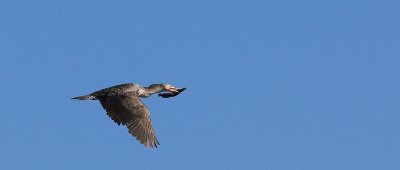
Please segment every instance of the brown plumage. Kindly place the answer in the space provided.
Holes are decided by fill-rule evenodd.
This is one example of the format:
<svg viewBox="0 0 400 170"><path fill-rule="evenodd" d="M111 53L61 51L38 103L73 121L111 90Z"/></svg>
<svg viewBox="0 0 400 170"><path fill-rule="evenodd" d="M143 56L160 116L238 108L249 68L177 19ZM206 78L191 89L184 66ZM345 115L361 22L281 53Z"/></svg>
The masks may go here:
<svg viewBox="0 0 400 170"><path fill-rule="evenodd" d="M139 97L148 97L155 93L158 93L166 91L172 93L178 93L183 92L169 84L154 84L148 87L142 87L136 84L132 83L128 83L114 86L97 91L88 95L75 97L71 99L86 100L99 100L102 106L106 111L108 116L116 123L119 125L126 125L130 134L135 137L141 143L146 147L156 148L159 143L154 131L151 121L150 114L147 108L141 101ZM178 94L174 94L175 96Z"/></svg>

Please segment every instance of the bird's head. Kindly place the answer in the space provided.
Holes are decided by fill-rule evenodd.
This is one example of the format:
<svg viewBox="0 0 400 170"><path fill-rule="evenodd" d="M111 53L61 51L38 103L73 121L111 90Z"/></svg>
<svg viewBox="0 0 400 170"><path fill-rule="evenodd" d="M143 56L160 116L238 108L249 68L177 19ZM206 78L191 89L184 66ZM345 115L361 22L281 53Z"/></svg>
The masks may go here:
<svg viewBox="0 0 400 170"><path fill-rule="evenodd" d="M174 92L179 93L179 92L173 85L169 84L162 84L164 88L164 90L170 92Z"/></svg>

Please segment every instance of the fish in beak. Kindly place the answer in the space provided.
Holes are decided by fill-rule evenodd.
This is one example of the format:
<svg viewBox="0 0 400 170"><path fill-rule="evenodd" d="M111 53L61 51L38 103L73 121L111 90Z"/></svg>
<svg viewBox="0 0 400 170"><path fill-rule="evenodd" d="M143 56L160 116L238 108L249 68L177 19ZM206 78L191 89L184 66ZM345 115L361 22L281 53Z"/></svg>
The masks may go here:
<svg viewBox="0 0 400 170"><path fill-rule="evenodd" d="M158 96L163 98L167 98L174 97L178 95L182 92L185 91L186 88L176 88L174 89L178 91L178 93L174 92L170 93L172 92L163 93L159 93Z"/></svg>
<svg viewBox="0 0 400 170"><path fill-rule="evenodd" d="M167 91L176 93L180 93L179 92L175 87L171 86L172 87L167 88Z"/></svg>

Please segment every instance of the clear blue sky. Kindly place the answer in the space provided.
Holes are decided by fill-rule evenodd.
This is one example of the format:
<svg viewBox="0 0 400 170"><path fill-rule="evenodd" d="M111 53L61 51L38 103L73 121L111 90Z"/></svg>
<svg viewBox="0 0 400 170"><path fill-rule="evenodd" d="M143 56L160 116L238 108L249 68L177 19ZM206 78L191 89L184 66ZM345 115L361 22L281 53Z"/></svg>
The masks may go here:
<svg viewBox="0 0 400 170"><path fill-rule="evenodd" d="M280 170L400 170L400 106L399 102L400 88L400 1L365 1L347 0L331 1L293 0L273 1L255 0L237 1L209 0L203 1L169 0L140 1L64 0L8 0L0 2L0 73L1 79L0 118L0 169L139 169L257 169ZM105 87L126 82L133 82L145 85L162 82L189 88L182 94L172 99L162 99L155 96L143 100L150 110L155 130L161 144L158 149L146 149L127 133L127 128L115 124L108 118L98 102L92 101L72 101L71 97L86 94Z"/></svg>

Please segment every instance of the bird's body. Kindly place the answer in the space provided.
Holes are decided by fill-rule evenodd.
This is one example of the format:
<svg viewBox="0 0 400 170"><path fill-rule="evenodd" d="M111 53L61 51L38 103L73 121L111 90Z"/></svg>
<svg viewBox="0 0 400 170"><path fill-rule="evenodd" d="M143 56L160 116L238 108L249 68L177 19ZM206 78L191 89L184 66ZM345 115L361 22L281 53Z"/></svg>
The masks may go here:
<svg viewBox="0 0 400 170"><path fill-rule="evenodd" d="M92 93L88 95L75 97L72 99L85 100L99 100L102 106L106 111L108 116L116 123L119 125L126 125L129 130L129 133L135 137L141 143L147 147L153 148L158 146L159 144L151 123L150 113L145 105L141 102L140 97L148 97L155 93L158 93L166 91L175 93L180 92L176 88L169 84L154 84L147 87L143 87L137 84L131 83L125 83L127 84L122 84L103 89Z"/></svg>

